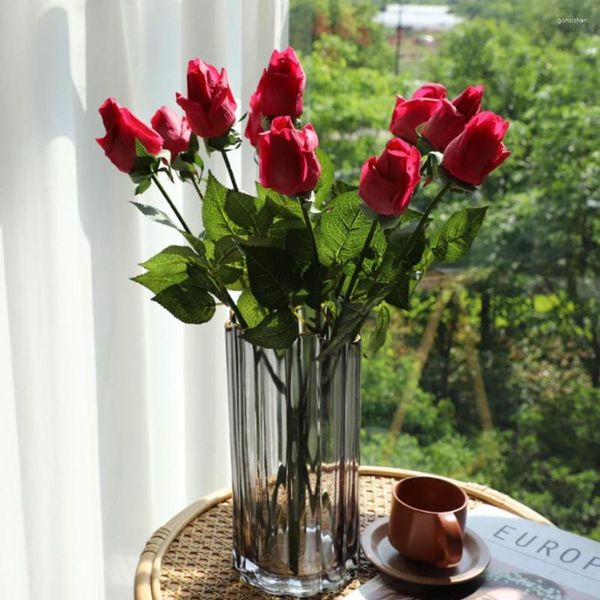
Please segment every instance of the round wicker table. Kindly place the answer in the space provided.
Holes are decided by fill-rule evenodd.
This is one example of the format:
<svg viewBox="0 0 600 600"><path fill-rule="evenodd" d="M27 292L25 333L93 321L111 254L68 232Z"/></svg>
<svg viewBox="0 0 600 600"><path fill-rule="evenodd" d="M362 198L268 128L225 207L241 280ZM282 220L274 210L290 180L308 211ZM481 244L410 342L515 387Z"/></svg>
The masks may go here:
<svg viewBox="0 0 600 600"><path fill-rule="evenodd" d="M135 600L261 600L271 597L241 582L232 566L232 507L230 490L223 490L202 498L181 512L153 534L142 552L135 576ZM424 474L413 471L374 467L360 467L360 494L361 530L378 517L388 514L390 507L391 487L395 481L411 475ZM549 524L545 518L526 506L501 493L480 484L453 481L466 491L470 499L470 509L480 502L496 506L522 517ZM336 595L322 595L322 599L342 598L378 573L361 554L358 577Z"/></svg>

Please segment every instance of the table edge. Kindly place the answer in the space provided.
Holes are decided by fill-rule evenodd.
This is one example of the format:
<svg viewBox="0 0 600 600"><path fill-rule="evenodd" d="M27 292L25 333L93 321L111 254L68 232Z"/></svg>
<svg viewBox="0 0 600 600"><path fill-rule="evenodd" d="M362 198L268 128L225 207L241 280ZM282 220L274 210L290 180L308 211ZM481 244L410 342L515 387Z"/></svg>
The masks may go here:
<svg viewBox="0 0 600 600"><path fill-rule="evenodd" d="M160 585L160 574L163 558L171 543L184 527L199 515L231 497L232 493L230 488L223 488L201 498L174 516L163 526L156 530L147 542L142 552L136 569L134 585L134 600L162 600ZM508 511L518 516L542 523L552 525L547 519L529 507L494 489L484 485L470 482L462 482L451 478L441 477L458 485L471 497ZM426 475L422 472L411 470L386 467L360 466L360 476L374 476L401 479L415 475Z"/></svg>

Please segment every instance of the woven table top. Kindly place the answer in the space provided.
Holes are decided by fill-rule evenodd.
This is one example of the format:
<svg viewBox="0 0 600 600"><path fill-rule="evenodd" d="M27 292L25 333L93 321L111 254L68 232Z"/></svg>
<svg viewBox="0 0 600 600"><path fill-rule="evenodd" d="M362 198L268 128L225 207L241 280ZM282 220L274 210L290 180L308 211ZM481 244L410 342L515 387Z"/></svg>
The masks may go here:
<svg viewBox="0 0 600 600"><path fill-rule="evenodd" d="M151 537L142 553L136 572L135 589L135 600L263 600L270 597L241 582L232 566L232 507L230 491L222 491L203 498L177 515ZM360 488L361 531L376 519L389 513L392 486L396 480L419 473L413 471L371 467L361 467ZM481 485L454 481L468 493L470 500L470 509L480 502L488 503L523 517L541 522L548 523L546 519L524 505L503 494ZM336 595L321 595L322 599L342 598L378 573L361 554L358 578Z"/></svg>

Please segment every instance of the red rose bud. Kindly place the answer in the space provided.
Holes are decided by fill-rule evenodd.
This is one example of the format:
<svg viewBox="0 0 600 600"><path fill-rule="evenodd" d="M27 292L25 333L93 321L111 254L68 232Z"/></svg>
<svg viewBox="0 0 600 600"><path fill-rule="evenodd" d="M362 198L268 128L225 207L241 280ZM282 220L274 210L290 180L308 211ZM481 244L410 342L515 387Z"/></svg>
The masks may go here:
<svg viewBox="0 0 600 600"><path fill-rule="evenodd" d="M170 108L166 106L162 106L152 117L151 122L153 129L161 135L164 141L164 147L171 152L171 161L174 161L178 154L182 152L186 152L188 148L191 131L185 116L179 116Z"/></svg>
<svg viewBox="0 0 600 600"><path fill-rule="evenodd" d="M373 156L366 161L362 168L359 189L359 194L362 199L375 213L385 216L397 216L403 213L409 205L410 199L420 179L420 162L421 156L417 148L396 137L389 142L379 158Z"/></svg>
<svg viewBox="0 0 600 600"><path fill-rule="evenodd" d="M205 63L198 59L193 59L188 62L187 80L188 98L177 93L176 98L177 104L185 111L188 123L194 133L203 138L215 138L226 134L235 122L235 111L237 106L231 89L229 85L226 70L222 69L220 73L214 66Z"/></svg>
<svg viewBox="0 0 600 600"><path fill-rule="evenodd" d="M263 117L259 107L259 95L257 91L250 97L250 106L247 124L245 132L245 137L249 139L252 145L256 147L258 140L258 135L263 132L263 124L262 126Z"/></svg>
<svg viewBox="0 0 600 600"><path fill-rule="evenodd" d="M290 47L281 52L273 51L268 67L264 70L256 90L250 100L250 110L245 135L255 146L257 142L257 135L263 131L262 125L263 117L289 116L294 119L300 116L303 110L303 93L305 85L305 74L294 50Z"/></svg>
<svg viewBox="0 0 600 600"><path fill-rule="evenodd" d="M423 130L423 135L435 149L442 150L457 136L461 133L469 120L481 110L481 102L485 88L480 84L479 86L469 86L451 102L447 100L442 100Z"/></svg>
<svg viewBox="0 0 600 600"><path fill-rule="evenodd" d="M397 100L390 124L390 130L392 134L413 144L416 144L418 139L417 128L428 121L438 106L440 100L432 98L423 97L407 100L399 96Z"/></svg>
<svg viewBox="0 0 600 600"><path fill-rule="evenodd" d="M441 84L435 83L426 83L414 92L411 99L424 98L441 99L446 98L447 90L445 86Z"/></svg>
<svg viewBox="0 0 600 600"><path fill-rule="evenodd" d="M273 118L270 130L262 133L258 136L259 180L262 185L289 196L293 196L311 191L315 188L321 173L321 167L315 153L318 143L318 137L312 125L308 124L301 130L294 129L290 116Z"/></svg>
<svg viewBox="0 0 600 600"><path fill-rule="evenodd" d="M446 148L443 156L442 165L450 174L460 181L476 186L480 185L488 174L501 164L510 154L502 142L504 136L510 124L501 117L490 111L482 111L469 121L462 133L451 141Z"/></svg>
<svg viewBox="0 0 600 600"><path fill-rule="evenodd" d="M162 150L163 138L137 118L126 108L120 107L114 98L109 98L100 106L99 110L106 132L105 138L96 138L97 143L104 149L106 155L120 171L129 173L134 169L136 158L135 138L139 140L150 154L156 155Z"/></svg>

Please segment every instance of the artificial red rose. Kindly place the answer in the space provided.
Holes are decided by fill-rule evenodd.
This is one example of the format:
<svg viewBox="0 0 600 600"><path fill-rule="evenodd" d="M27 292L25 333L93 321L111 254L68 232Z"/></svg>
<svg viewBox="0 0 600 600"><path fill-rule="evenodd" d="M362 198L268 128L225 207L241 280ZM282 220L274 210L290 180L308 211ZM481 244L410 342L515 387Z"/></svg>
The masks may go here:
<svg viewBox="0 0 600 600"><path fill-rule="evenodd" d="M377 214L388 216L397 216L403 213L408 206L411 197L420 179L420 164L421 156L417 148L398 138L394 138L389 142L379 158L372 156L363 164L359 186L359 194L363 201Z"/></svg>
<svg viewBox="0 0 600 600"><path fill-rule="evenodd" d="M446 98L447 90L445 86L441 84L435 83L426 83L416 90L412 95L411 99L415 99L425 97L425 98L440 99Z"/></svg>
<svg viewBox="0 0 600 600"><path fill-rule="evenodd" d="M315 153L318 143L318 137L312 125L307 123L302 130L295 129L289 116L273 118L270 130L262 133L258 137L259 180L262 185L289 196L293 196L311 191L315 188L321 173L321 167Z"/></svg>
<svg viewBox="0 0 600 600"><path fill-rule="evenodd" d="M245 132L245 137L249 139L252 145L256 147L258 140L258 135L263 132L263 116L260 111L259 102L260 95L256 92L251 96L249 105L250 105L247 124Z"/></svg>
<svg viewBox="0 0 600 600"><path fill-rule="evenodd" d="M434 83L429 83L422 86L415 91L411 99L407 100L400 96L398 96L391 120L390 125L390 130L392 134L405 140L415 145L418 139L417 128L428 121L446 95L446 89L443 85Z"/></svg>
<svg viewBox="0 0 600 600"><path fill-rule="evenodd" d="M182 152L186 152L188 148L191 131L185 116L180 116L167 106L162 106L152 117L151 122L153 129L161 135L164 141L163 146L171 152L171 161L174 161L178 154Z"/></svg>
<svg viewBox="0 0 600 600"><path fill-rule="evenodd" d="M188 123L194 133L203 138L215 138L226 134L235 122L235 111L237 106L231 89L229 85L226 69L222 69L220 73L214 66L205 63L198 58L188 61L187 82L188 98L176 93L177 104L185 111Z"/></svg>
<svg viewBox="0 0 600 600"><path fill-rule="evenodd" d="M481 110L481 102L484 91L484 85L468 87L451 102L445 99L441 100L436 110L423 130L423 135L435 149L443 150L455 137L461 133L469 120Z"/></svg>
<svg viewBox="0 0 600 600"><path fill-rule="evenodd" d="M502 142L504 136L510 124L501 117L490 111L482 111L469 121L462 133L451 141L445 149L442 162L442 166L453 176L460 181L476 186L480 185L488 174L501 164L510 154Z"/></svg>
<svg viewBox="0 0 600 600"><path fill-rule="evenodd" d="M290 47L281 52L274 50L271 56L268 67L264 70L256 90L250 100L250 111L245 135L255 146L257 142L257 135L263 131L262 124L264 117L271 118L278 116L289 116L294 119L300 116L303 110L303 93L305 85L305 73L294 50Z"/></svg>
<svg viewBox="0 0 600 600"><path fill-rule="evenodd" d="M162 137L132 114L127 108L120 107L114 98L107 98L99 109L106 132L105 138L96 138L97 143L104 149L106 155L121 171L129 173L134 169L136 158L135 138L139 140L149 153L156 155L161 151L163 143Z"/></svg>

